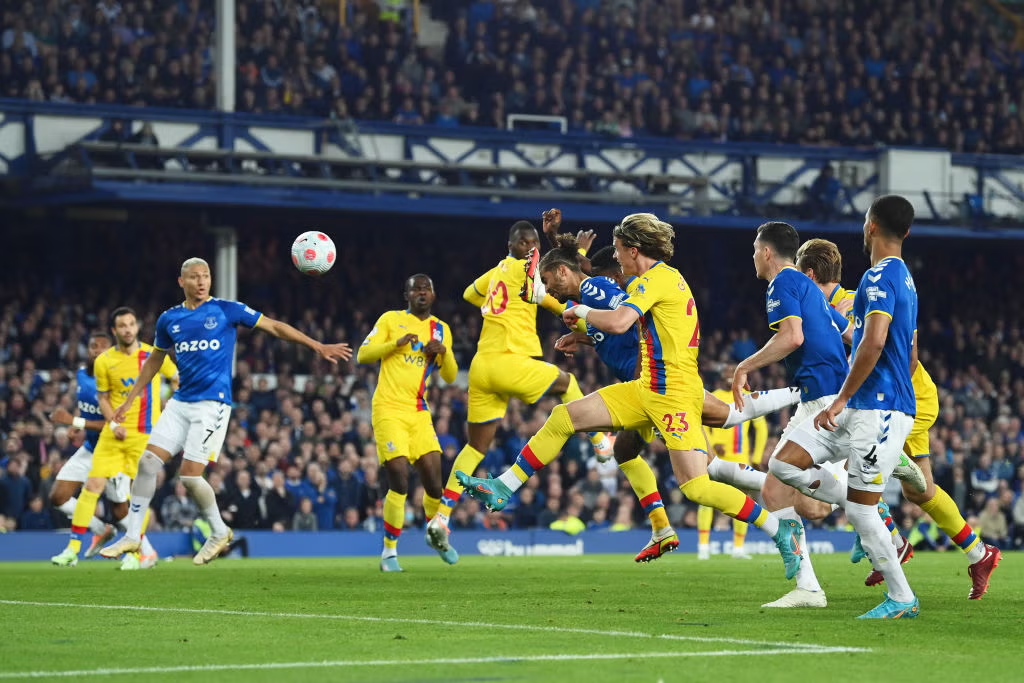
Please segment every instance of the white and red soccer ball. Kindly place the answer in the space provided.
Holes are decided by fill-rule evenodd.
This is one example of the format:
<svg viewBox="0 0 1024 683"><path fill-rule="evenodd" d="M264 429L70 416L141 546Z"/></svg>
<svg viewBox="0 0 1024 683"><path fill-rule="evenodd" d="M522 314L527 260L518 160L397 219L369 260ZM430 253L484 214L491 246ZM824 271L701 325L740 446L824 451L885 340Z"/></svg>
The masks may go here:
<svg viewBox="0 0 1024 683"><path fill-rule="evenodd" d="M314 276L319 276L330 270L336 259L337 254L335 244L329 236L322 232L313 230L305 232L297 237L292 246L291 253L293 263L298 270L304 274Z"/></svg>

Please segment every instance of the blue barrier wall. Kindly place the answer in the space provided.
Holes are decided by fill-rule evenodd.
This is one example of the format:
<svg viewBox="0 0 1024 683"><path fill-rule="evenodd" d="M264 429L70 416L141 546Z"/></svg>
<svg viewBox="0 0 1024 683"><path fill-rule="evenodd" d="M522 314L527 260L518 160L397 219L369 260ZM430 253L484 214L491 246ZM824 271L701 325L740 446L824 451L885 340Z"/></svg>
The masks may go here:
<svg viewBox="0 0 1024 683"><path fill-rule="evenodd" d="M645 531L607 532L585 532L575 536L548 530L524 530L506 532L464 531L453 533L452 543L462 555L510 556L544 555L549 556L574 556L588 554L636 554L648 541L651 535ZM300 532L238 531L248 540L250 557L373 557L380 553L382 542L381 534L366 532ZM18 532L0 535L0 561L44 561L60 551L66 543L66 534L51 532ZM836 532L811 529L808 536L813 554L848 553L855 537L851 532ZM161 556L192 554L191 539L187 533L156 533L148 535ZM403 555L429 555L434 553L424 542L421 529L408 529L398 548ZM773 554L778 551L766 535L751 530L746 545L746 551L755 554ZM731 552L732 532L712 532L712 554ZM695 553L697 548L696 530L682 530L680 534L680 552Z"/></svg>

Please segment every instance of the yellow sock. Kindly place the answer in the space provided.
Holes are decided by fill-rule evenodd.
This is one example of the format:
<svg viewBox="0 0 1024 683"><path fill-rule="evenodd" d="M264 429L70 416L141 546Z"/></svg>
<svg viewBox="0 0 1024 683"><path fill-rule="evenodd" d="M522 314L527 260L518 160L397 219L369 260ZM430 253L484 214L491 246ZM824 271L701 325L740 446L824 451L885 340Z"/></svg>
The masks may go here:
<svg viewBox="0 0 1024 683"><path fill-rule="evenodd" d="M384 529L384 548L390 550L395 550L404 525L406 494L400 494L390 489L386 496L383 507Z"/></svg>
<svg viewBox="0 0 1024 683"><path fill-rule="evenodd" d="M713 524L714 509L704 505L699 505L697 513L698 545L708 545L710 540L710 531Z"/></svg>
<svg viewBox="0 0 1024 683"><path fill-rule="evenodd" d="M647 462L641 457L637 457L618 466L626 477L650 520L653 532L657 532L671 525L661 497L657 487L657 482L654 474Z"/></svg>
<svg viewBox="0 0 1024 683"><path fill-rule="evenodd" d="M424 494L423 499L423 507L425 516L428 521L433 518L437 511L440 504L440 499Z"/></svg>
<svg viewBox="0 0 1024 683"><path fill-rule="evenodd" d="M946 533L961 550L966 553L973 549L980 542L980 538L966 522L951 497L940 487L936 484L933 498L921 505L922 510L932 518L944 533Z"/></svg>
<svg viewBox="0 0 1024 683"><path fill-rule="evenodd" d="M452 509L458 502L463 490L456 477L455 472L462 471L473 475L479 463L484 459L484 454L474 448L467 443L459 453L454 462L444 490L435 514L440 515L446 520L450 517Z"/></svg>
<svg viewBox="0 0 1024 683"><path fill-rule="evenodd" d="M559 398L564 404L584 397L582 392L574 375L569 374L569 384L566 390ZM605 432L594 432L587 435L593 446L600 446L606 438Z"/></svg>
<svg viewBox="0 0 1024 683"><path fill-rule="evenodd" d="M748 524L735 518L733 522L734 536L733 547L734 551L741 551L744 547Z"/></svg>
<svg viewBox="0 0 1024 683"><path fill-rule="evenodd" d="M691 500L701 505L706 505L719 510L731 517L762 527L771 517L769 513L761 508L758 504L739 490L731 486L711 480L708 475L704 474L688 481L680 487L684 494Z"/></svg>
<svg viewBox="0 0 1024 683"><path fill-rule="evenodd" d="M525 482L538 470L542 468L557 458L565 444L575 431L572 422L564 403L556 406L541 429L523 448L510 470L521 482Z"/></svg>
<svg viewBox="0 0 1024 683"><path fill-rule="evenodd" d="M77 500L72 517L71 526L72 532L68 547L75 553L80 552L82 543L88 532L88 526L94 515L99 497L99 494L90 491L83 487Z"/></svg>

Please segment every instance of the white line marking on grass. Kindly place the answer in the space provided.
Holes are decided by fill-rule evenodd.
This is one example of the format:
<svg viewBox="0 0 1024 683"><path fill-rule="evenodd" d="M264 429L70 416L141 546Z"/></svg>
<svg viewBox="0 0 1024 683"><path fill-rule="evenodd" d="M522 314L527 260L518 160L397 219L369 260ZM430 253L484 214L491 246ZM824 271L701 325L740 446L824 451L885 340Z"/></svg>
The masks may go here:
<svg viewBox="0 0 1024 683"><path fill-rule="evenodd" d="M507 657L455 658L407 660L389 660L286 662L197 665L189 665L162 667L112 668L85 670L7 672L0 672L0 679L13 679L152 674L280 669L293 669L427 665L452 665L537 662L561 662L663 658L788 655L851 652L866 652L860 648L835 647L823 649L724 650L703 652L604 653L513 656Z"/></svg>
<svg viewBox="0 0 1024 683"><path fill-rule="evenodd" d="M674 641L747 645L781 649L798 650L857 652L871 652L866 648L851 648L837 649L831 646L803 643L774 642L723 637L706 637L671 634L656 634L633 631L620 631L522 624L507 624L480 622L464 622L445 620L380 617L357 615L303 613L283 613L255 611L165 607L125 605L86 604L75 603L8 600L0 600L1 605L96 609L150 612L303 619L318 619L383 623L414 624L437 626L466 627L556 633L654 639Z"/></svg>

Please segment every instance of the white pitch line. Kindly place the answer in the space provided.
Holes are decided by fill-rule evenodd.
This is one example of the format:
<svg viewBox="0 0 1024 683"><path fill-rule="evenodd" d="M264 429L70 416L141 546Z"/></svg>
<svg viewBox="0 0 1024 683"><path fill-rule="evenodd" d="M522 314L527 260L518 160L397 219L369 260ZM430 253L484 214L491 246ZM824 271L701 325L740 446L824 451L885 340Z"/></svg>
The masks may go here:
<svg viewBox="0 0 1024 683"><path fill-rule="evenodd" d="M0 604L16 606L28 606L97 609L150 612L303 619L318 619L383 623L412 624L440 626L481 628L618 637L626 637L675 641L743 645L795 650L834 651L835 647L816 644L775 642L723 637L706 637L671 634L656 634L632 631L621 631L521 624L506 624L482 622L464 622L445 620L381 617L335 614L287 613L253 611L123 605L88 604L59 602L0 600ZM871 652L866 648L847 648L840 651Z"/></svg>
<svg viewBox="0 0 1024 683"><path fill-rule="evenodd" d="M17 679L152 674L278 669L291 669L425 665L449 665L542 662L566 662L596 660L616 660L665 658L744 656L762 656L856 652L866 652L860 648L835 647L824 650L813 649L801 650L785 649L763 650L725 650L700 652L604 653L510 656L508 657L454 658L406 660L388 660L288 662L194 665L162 667L112 668L85 670L7 672L0 672L0 679Z"/></svg>

